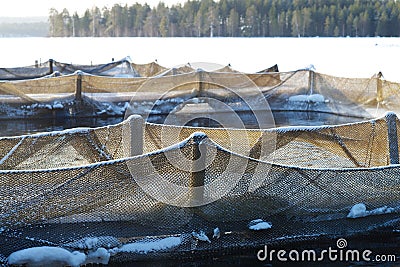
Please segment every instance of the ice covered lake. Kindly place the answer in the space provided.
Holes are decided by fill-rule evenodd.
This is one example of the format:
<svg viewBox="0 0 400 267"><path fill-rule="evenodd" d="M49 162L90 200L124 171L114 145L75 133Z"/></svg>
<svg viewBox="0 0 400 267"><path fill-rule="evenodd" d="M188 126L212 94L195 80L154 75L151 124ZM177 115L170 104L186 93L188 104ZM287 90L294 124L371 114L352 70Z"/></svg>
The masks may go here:
<svg viewBox="0 0 400 267"><path fill-rule="evenodd" d="M77 64L103 63L110 62L113 57L116 61L129 55L134 63L147 63L156 60L163 66L170 67L191 62L208 62L224 65L231 64L234 69L245 72L255 72L275 64L279 65L280 71L291 71L307 67L312 64L318 72L345 77L370 77L379 71L383 73L385 80L400 81L400 76L398 70L398 63L400 59L400 38L320 38L316 37L312 38L126 38L1 38L0 67L13 67L31 65L37 60L44 62L51 58L61 62Z"/></svg>
<svg viewBox="0 0 400 267"><path fill-rule="evenodd" d="M257 72L278 63L279 71L289 71L306 68L312 66L318 72L342 77L357 78L368 78L379 72L383 72L383 79L400 82L400 74L398 70L398 62L400 62L400 38L321 38L317 37L311 38L128 38L1 38L0 67L15 67L33 65L35 61L44 62L51 58L61 62L79 64L96 64L109 62L113 59L117 60L129 56L134 63L148 63L156 60L161 65L168 67L178 66L183 64L203 62L224 65L230 64L234 69L244 72ZM96 126L100 124L115 123L115 120L107 121L93 119L84 121L70 122L65 125L59 121L22 122L17 124L4 125L6 135L45 130L59 130L64 127L83 126Z"/></svg>

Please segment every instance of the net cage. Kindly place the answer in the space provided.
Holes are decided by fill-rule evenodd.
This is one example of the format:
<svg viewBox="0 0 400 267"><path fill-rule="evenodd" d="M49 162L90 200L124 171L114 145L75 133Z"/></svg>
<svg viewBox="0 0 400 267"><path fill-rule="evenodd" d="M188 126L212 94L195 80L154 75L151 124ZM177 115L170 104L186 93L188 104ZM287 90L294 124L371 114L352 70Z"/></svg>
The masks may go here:
<svg viewBox="0 0 400 267"><path fill-rule="evenodd" d="M396 235L399 231L400 194L398 141L400 122L395 113L388 113L382 117L355 123L332 126L283 127L267 129L225 129L164 125L146 122L139 116L133 115L119 124L96 128L79 128L56 132L0 138L0 165L0 262L8 265L12 252L35 247L54 247L71 252L76 261L67 261L67 265L90 263L119 264L130 261L195 258L247 249L253 249L268 244L286 244L291 242L327 238L348 237L369 233ZM178 142L173 145L163 142L163 132L177 137ZM250 149L242 147L243 141L234 137L239 133L247 137ZM367 208L360 213L351 215L353 208L361 203ZM177 187L177 191L168 191L168 184ZM274 139L274 149L266 149ZM14 258L12 263L25 263ZM188 170L186 160L193 163Z"/></svg>
<svg viewBox="0 0 400 267"><path fill-rule="evenodd" d="M382 79L381 75L360 79L336 77L307 70L280 72L240 73L229 66L213 71L198 70L189 64L175 68L166 68L155 63L113 65L84 66L52 62L52 75L57 67L60 74L35 79L0 81L0 119L109 117L123 117L127 114L136 114L117 124L94 128L81 128L45 133L0 138L0 263L7 265L13 252L36 247L53 247L66 249L73 259L64 264L106 263L119 265L124 262L192 258L233 253L246 249L253 250L267 244L287 245L295 242L377 234L398 242L399 224L398 125L399 84ZM273 113L281 125L296 125L300 122L330 125L286 127L259 129L209 128L158 124L167 122L166 116L172 114L174 122L184 121L188 114L223 113L223 109L208 99L222 102L242 117L252 107ZM136 74L125 75L121 69L126 67ZM268 106L260 105L260 96L267 101ZM362 208L360 213L351 214L354 207ZM15 256L10 262L18 263Z"/></svg>
<svg viewBox="0 0 400 267"><path fill-rule="evenodd" d="M120 78L92 75L79 71L64 76L13 81L0 81L0 119L12 119L58 118L63 119L89 117L123 117L129 108L152 122L163 123L163 117L190 101L211 98L224 103L238 113L245 113L249 108L243 101L243 96L254 102L258 101L260 92L268 102L269 108L280 123L280 126L298 124L291 122L291 118L304 119L305 125L310 119L314 123L339 124L380 117L390 110L398 114L399 90L399 83L384 80L379 76L368 78L346 78L327 75L308 70L299 70L290 72L252 73L247 74L234 71L225 72L197 70L173 75L149 77ZM251 95L256 91L257 95Z"/></svg>
<svg viewBox="0 0 400 267"><path fill-rule="evenodd" d="M91 75L114 77L152 77L174 75L192 72L196 70L190 63L180 66L169 68L160 65L155 61L143 64L135 63L131 61L130 57L126 57L120 60L107 63L86 65L80 64L65 63L50 59L44 63L35 61L35 65L20 67L0 68L0 80L24 80L45 77L67 75L75 73L77 71L81 71ZM221 68L218 68L214 71L221 72L238 72L229 65ZM278 66L274 65L257 73L279 72Z"/></svg>
<svg viewBox="0 0 400 267"><path fill-rule="evenodd" d="M108 63L85 65L80 64L64 63L51 59L42 63L35 62L35 65L20 67L4 68L6 67L0 68L0 80L25 80L43 77L59 76L64 75L72 74L78 70L89 74L102 76L119 77L137 77L141 75L134 69L129 57L127 57L120 60ZM144 63L142 69L146 68Z"/></svg>
<svg viewBox="0 0 400 267"><path fill-rule="evenodd" d="M135 63L131 61L130 56L119 60L107 63L86 65L61 62L51 59L43 63L35 61L34 65L19 67L0 68L0 80L7 80L11 81L16 80L25 80L46 77L68 75L72 74L78 71L93 75L111 77L123 77L127 78L138 77L152 77L174 75L192 72L196 70L190 63L180 66L169 68L159 65L156 61L143 64ZM273 66L259 72L259 73L278 72L278 65ZM219 72L237 72L228 65L216 70Z"/></svg>

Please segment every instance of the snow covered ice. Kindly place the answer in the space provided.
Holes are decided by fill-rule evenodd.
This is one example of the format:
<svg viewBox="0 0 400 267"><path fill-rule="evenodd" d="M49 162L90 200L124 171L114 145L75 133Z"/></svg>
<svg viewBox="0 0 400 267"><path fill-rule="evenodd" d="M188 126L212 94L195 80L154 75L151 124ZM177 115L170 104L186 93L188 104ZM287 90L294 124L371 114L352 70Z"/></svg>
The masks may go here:
<svg viewBox="0 0 400 267"><path fill-rule="evenodd" d="M358 203L353 206L347 216L347 218L358 218L365 217L371 215L378 215L390 213L394 212L395 210L396 209L385 206L374 209L370 211L368 211L365 204L363 203Z"/></svg>
<svg viewBox="0 0 400 267"><path fill-rule="evenodd" d="M192 236L196 239L200 241L202 241L210 243L212 242L210 240L203 230L198 233L194 231L192 233Z"/></svg>
<svg viewBox="0 0 400 267"><path fill-rule="evenodd" d="M84 265L92 263L95 264L108 264L110 258L110 254L107 249L103 248L99 248L95 251L91 251L87 254L77 251L71 252L63 248L59 247L54 247L44 246L42 247L34 247L21 250L12 253L8 258L8 264L12 265L37 266L72 266L72 267Z"/></svg>
<svg viewBox="0 0 400 267"><path fill-rule="evenodd" d="M110 258L110 254L107 249L100 247L102 248L98 248L96 251L92 252L89 252L85 261L83 264L84 265L92 263L95 264L108 264Z"/></svg>
<svg viewBox="0 0 400 267"><path fill-rule="evenodd" d="M143 254L146 254L150 252L154 252L156 251L169 249L180 245L182 241L180 237L168 237L163 239L155 240L156 239L142 240L137 242L125 244L120 248L116 248L111 250L110 252L115 254L119 252L131 252Z"/></svg>
<svg viewBox="0 0 400 267"><path fill-rule="evenodd" d="M252 220L249 224L249 229L252 230L256 231L270 229L272 226L272 224L261 219L254 219L256 220Z"/></svg>
<svg viewBox="0 0 400 267"><path fill-rule="evenodd" d="M290 102L300 102L317 103L321 103L325 102L325 99L323 95L319 94L312 94L308 95L298 95L290 96L289 99Z"/></svg>
<svg viewBox="0 0 400 267"><path fill-rule="evenodd" d="M220 230L218 227L214 229L213 232L213 238L217 238L216 239L220 238Z"/></svg>
<svg viewBox="0 0 400 267"><path fill-rule="evenodd" d="M86 258L86 254L77 251L71 252L65 249L58 247L49 247L45 246L43 247L36 247L20 250L13 253L8 257L8 263L11 265L39 266L73 266L71 267L79 266L85 262Z"/></svg>

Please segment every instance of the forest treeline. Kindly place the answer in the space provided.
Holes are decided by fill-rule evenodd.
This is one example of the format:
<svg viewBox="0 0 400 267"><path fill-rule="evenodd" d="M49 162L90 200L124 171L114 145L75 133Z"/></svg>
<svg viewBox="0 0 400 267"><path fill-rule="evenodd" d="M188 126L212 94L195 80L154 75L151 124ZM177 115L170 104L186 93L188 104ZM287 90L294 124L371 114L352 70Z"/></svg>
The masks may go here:
<svg viewBox="0 0 400 267"><path fill-rule="evenodd" d="M49 20L49 36L55 37L68 36L122 37L128 36L139 37L207 37L211 36L232 37L286 37L331 36L335 37L344 36L400 36L400 1L391 0L240 0L189 0L181 4L167 6L161 2L153 8L146 4L121 5L116 4L110 8L93 7L80 16L76 13L72 14L66 9L60 12L55 9L50 9Z"/></svg>

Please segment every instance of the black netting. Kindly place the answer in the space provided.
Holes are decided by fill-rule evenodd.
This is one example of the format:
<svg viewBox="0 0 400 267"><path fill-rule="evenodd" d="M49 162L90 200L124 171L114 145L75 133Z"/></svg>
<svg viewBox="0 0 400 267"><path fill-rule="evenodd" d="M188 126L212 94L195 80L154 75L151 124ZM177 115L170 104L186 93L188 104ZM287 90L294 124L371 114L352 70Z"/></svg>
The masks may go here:
<svg viewBox="0 0 400 267"><path fill-rule="evenodd" d="M181 127L181 143L160 150L160 132L155 124L145 124L134 118L112 127L67 131L56 133L0 139L4 143L2 160L11 170L0 171L0 231L2 263L14 251L32 247L51 246L80 251L89 255L99 248L103 248L111 255L110 263L151 259L189 258L261 247L265 244L286 245L301 241L326 240L339 237L348 238L369 233L390 234L399 227L399 166L389 164L397 156L384 145L395 140L388 130L392 121L400 123L392 113L383 118L351 125L262 130L249 130L254 139L251 143L253 155L262 155L260 142L271 139L272 133L277 139L277 151L287 148L289 154L301 151L297 163L292 157L290 165L273 161L273 153L257 159L229 151L217 136L226 136L227 129L208 129L210 136L214 136L218 143L196 132L205 128ZM43 168L44 159L36 160L23 156L24 151L34 154L54 152L69 154L72 148L87 162L82 163L77 156L63 167L57 164L53 169ZM132 132L132 127L144 127L142 135L128 136L130 141L143 137L146 144L155 143L153 147L145 146L144 154L128 158L132 146L126 143L125 135ZM331 159L329 165L304 166L304 157L312 156L316 153L312 146ZM357 203L364 203L374 214L354 219L348 217L350 209ZM198 148L205 157L203 171L187 171L185 160L196 161ZM249 223L256 218L272 224L270 229L259 231L249 230ZM179 186L178 194L168 192L169 188L162 186L161 182ZM200 194L192 188L199 178L204 187ZM343 158L359 165L343 166L339 158ZM18 163L23 170L15 170L14 156L22 161ZM186 206L200 200L206 200L204 205ZM144 253L144 247L155 246L153 252ZM215 228L219 228L219 237L213 237ZM182 205L166 204L171 201ZM10 150L4 149L7 142Z"/></svg>

